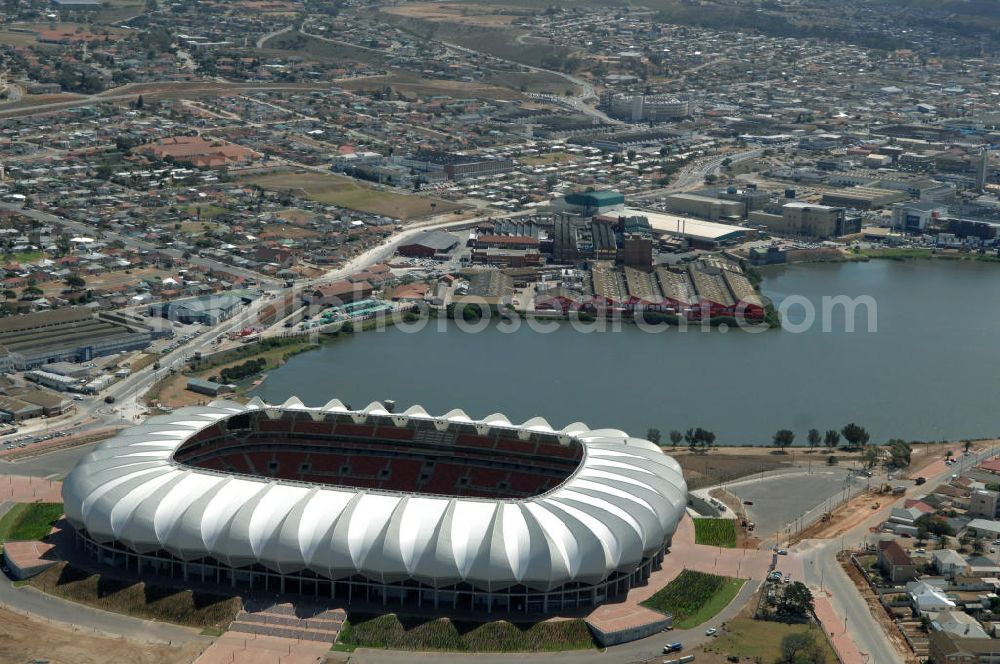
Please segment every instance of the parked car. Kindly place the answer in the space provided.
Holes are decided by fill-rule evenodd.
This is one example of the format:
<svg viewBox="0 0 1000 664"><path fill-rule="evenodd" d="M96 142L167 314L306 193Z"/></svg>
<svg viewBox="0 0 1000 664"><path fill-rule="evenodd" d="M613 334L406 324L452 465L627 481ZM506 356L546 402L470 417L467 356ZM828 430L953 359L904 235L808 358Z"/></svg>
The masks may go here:
<svg viewBox="0 0 1000 664"><path fill-rule="evenodd" d="M717 628L710 628L705 631L706 636L713 636L717 634L718 632Z"/></svg>

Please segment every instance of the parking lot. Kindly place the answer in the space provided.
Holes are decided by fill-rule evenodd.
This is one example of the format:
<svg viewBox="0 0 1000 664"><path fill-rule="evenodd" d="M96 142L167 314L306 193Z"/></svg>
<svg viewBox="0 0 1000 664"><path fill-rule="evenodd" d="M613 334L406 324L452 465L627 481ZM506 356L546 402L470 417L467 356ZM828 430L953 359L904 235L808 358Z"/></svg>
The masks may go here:
<svg viewBox="0 0 1000 664"><path fill-rule="evenodd" d="M784 532L787 525L829 500L839 500L846 488L861 485L863 478L850 478L847 470L836 468L825 468L809 473L805 471L764 477L727 485L727 490L743 501L753 503L745 506L749 519L755 522L757 533L762 537L773 536L777 530Z"/></svg>

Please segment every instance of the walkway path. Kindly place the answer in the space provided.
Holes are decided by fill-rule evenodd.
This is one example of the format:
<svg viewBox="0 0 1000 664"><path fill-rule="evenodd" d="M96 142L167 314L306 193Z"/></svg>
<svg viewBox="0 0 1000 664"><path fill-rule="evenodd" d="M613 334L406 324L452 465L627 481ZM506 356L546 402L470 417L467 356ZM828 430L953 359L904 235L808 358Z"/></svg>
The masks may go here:
<svg viewBox="0 0 1000 664"><path fill-rule="evenodd" d="M195 629L155 621L144 620L80 605L42 592L30 586L16 587L4 576L0 584L0 604L11 611L31 615L36 619L59 623L97 633L139 641L178 644L202 638Z"/></svg>
<svg viewBox="0 0 1000 664"><path fill-rule="evenodd" d="M195 660L194 664L290 664L316 664L323 661L330 647L328 643L321 643L274 637L229 632L220 637Z"/></svg>

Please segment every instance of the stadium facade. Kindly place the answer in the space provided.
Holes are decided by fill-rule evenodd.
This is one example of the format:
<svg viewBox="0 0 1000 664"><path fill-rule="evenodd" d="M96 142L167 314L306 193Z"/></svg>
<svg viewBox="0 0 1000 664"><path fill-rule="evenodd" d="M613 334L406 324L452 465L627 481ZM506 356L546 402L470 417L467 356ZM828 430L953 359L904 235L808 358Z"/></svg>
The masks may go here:
<svg viewBox="0 0 1000 664"><path fill-rule="evenodd" d="M621 596L659 568L688 501L680 465L652 443L613 429L592 430L580 423L555 431L540 417L516 426L500 413L476 421L457 410L435 418L416 406L396 415L376 402L357 412L335 400L320 408L308 408L294 398L281 405L219 401L151 418L99 446L79 463L63 483L64 512L76 531L78 544L104 563L187 581L230 585L245 591L283 592L375 603L480 612L545 613L595 605Z"/></svg>

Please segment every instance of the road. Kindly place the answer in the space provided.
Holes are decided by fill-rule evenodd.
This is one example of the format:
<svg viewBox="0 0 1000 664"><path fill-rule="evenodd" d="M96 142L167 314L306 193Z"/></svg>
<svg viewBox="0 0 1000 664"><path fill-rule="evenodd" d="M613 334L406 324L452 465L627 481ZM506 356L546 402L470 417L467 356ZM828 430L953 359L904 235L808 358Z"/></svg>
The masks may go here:
<svg viewBox="0 0 1000 664"><path fill-rule="evenodd" d="M845 619L846 629L861 652L868 655L868 661L879 664L905 661L888 640L881 626L873 617L866 603L842 568L836 557L841 550L861 547L869 544L874 536L869 529L883 523L893 507L902 506L908 496L885 504L867 519L840 538L832 540L809 540L794 549L802 551L804 573L807 584L825 591L838 615ZM966 457L960 457L960 464L944 468L935 475L929 477L921 492L931 493L939 485L950 480L952 473L960 473L997 454L999 448L990 448Z"/></svg>
<svg viewBox="0 0 1000 664"><path fill-rule="evenodd" d="M259 37L256 41L255 46L259 49L264 48L264 44L269 40L277 36L288 32L292 30L293 26L289 25L265 34Z"/></svg>
<svg viewBox="0 0 1000 664"><path fill-rule="evenodd" d="M167 623L139 619L90 607L83 608L78 604L44 593L29 586L15 587L4 575L0 581L0 604L12 611L31 614L40 619L64 624L140 642L178 643L201 639L197 631Z"/></svg>
<svg viewBox="0 0 1000 664"><path fill-rule="evenodd" d="M718 155L700 159L688 164L677 172L675 180L666 188L630 195L630 200L635 201L648 199L686 191L703 186L708 175L717 173L725 160L729 159L732 164L763 156L764 148L755 148L736 153Z"/></svg>

